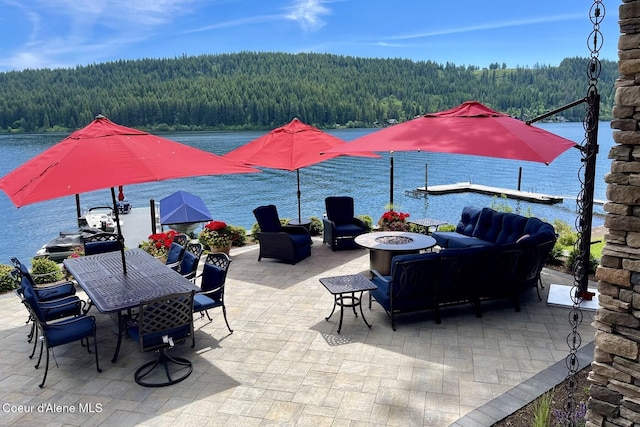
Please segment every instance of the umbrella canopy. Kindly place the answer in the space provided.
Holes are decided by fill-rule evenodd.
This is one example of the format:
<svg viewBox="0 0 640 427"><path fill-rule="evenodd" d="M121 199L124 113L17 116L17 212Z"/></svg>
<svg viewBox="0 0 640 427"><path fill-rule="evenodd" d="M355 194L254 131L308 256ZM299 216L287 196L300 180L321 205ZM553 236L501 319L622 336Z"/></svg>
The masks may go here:
<svg viewBox="0 0 640 427"><path fill-rule="evenodd" d="M26 162L0 179L0 187L17 207L37 202L106 188L110 187L117 220L115 186L157 181L183 177L254 172L258 170L204 151L138 130L118 125L99 114L94 121L84 128L74 132L57 144ZM123 269L126 274L124 252L122 248ZM120 223L116 221L119 234L121 238Z"/></svg>
<svg viewBox="0 0 640 427"><path fill-rule="evenodd" d="M298 220L301 221L300 204L300 190L299 169L311 165L342 155L349 155L367 157L380 157L366 150L358 151L352 150L348 153L337 152L327 153L331 149L348 145L345 141L294 118L290 123L275 129L260 137L224 155L223 158L241 162L248 165L272 168L297 172L298 188Z"/></svg>
<svg viewBox="0 0 640 427"><path fill-rule="evenodd" d="M346 153L366 150L373 151L426 151L472 155L538 162L548 164L565 151L576 146L574 142L491 109L476 101L468 101L452 109L425 115L409 121L380 130L356 139L348 144L329 150L329 153Z"/></svg>
<svg viewBox="0 0 640 427"><path fill-rule="evenodd" d="M164 225L179 224L185 224L198 223L212 220L211 215L203 200L200 197L185 191L178 191L160 200L160 223Z"/></svg>
<svg viewBox="0 0 640 427"><path fill-rule="evenodd" d="M138 130L118 125L99 115L94 121L84 128L74 132L57 144L13 170L0 179L0 187L17 207L37 202L116 186L164 180L183 177L208 175L258 172L258 170L204 151Z"/></svg>

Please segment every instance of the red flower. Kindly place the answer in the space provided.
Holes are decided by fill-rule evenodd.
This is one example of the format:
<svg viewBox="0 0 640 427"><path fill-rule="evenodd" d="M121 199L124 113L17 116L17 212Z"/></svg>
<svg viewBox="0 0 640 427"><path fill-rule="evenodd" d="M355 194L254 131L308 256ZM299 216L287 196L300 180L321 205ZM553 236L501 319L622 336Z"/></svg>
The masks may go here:
<svg viewBox="0 0 640 427"><path fill-rule="evenodd" d="M205 228L212 231L217 231L225 229L227 225L225 222L221 221L211 221L205 225Z"/></svg>

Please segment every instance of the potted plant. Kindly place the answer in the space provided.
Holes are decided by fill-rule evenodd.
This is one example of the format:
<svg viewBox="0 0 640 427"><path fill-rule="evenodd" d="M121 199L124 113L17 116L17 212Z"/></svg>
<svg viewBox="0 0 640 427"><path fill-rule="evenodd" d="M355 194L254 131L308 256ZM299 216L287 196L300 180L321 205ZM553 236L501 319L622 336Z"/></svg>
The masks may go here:
<svg viewBox="0 0 640 427"><path fill-rule="evenodd" d="M199 234L198 237L199 242L204 246L209 248L210 252L222 252L229 254L230 249L233 237L233 228L222 221L218 221L214 220L207 223Z"/></svg>
<svg viewBox="0 0 640 427"><path fill-rule="evenodd" d="M168 232L156 233L149 236L148 240L141 242L139 247L148 253L162 261L166 261L166 256L174 238L179 233L173 230L169 230Z"/></svg>
<svg viewBox="0 0 640 427"><path fill-rule="evenodd" d="M379 230L382 231L410 231L410 224L406 220L410 215L407 213L398 212L394 211L386 211L381 217L378 222Z"/></svg>

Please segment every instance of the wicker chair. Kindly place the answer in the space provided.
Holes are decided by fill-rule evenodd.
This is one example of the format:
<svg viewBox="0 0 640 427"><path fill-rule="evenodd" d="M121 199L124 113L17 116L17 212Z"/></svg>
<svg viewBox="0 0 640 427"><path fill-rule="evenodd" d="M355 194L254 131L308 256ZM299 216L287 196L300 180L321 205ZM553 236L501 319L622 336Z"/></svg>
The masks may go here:
<svg viewBox="0 0 640 427"><path fill-rule="evenodd" d="M280 221L275 205L268 205L266 206L261 206L253 210L254 216L256 217L260 230L256 236L259 243L259 253L258 262L263 258L272 258L282 260L294 264L301 260L310 256L312 242L309 231L305 228L301 226L283 226Z"/></svg>

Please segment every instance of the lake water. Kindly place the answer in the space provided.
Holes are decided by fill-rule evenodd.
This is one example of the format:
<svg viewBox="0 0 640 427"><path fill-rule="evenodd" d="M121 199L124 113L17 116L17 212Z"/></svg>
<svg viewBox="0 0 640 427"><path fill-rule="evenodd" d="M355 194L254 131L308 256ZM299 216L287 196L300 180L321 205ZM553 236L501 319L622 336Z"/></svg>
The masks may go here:
<svg viewBox="0 0 640 427"><path fill-rule="evenodd" d="M576 219L576 198L580 189L580 153L573 149L564 153L548 166L530 162L425 152L394 152L394 210L410 213L413 218L430 217L456 223L465 205L490 206L495 199L490 196L468 193L423 197L414 197L404 192L425 186L426 169L429 185L448 184L465 181L503 188L517 189L519 168L522 167L522 190L566 197L562 204L550 205L505 200L506 204L550 221L561 219L573 225ZM186 178L124 187L124 192L133 207L148 207L150 199L159 200L178 190L188 191L202 197L214 218L250 230L255 221L252 211L256 206L275 203L282 218L297 218L296 172L265 169L260 173ZM387 208L389 201L389 153L381 153L381 159L350 157L335 158L300 170L302 217L323 217L325 197L332 195L349 195L354 198L356 214L368 214L376 221ZM0 263L9 263L10 257L15 256L28 263L37 250L61 231L76 228L75 198L71 196L26 206L17 209L4 193L0 191L0 210L3 219L0 226ZM68 134L20 134L16 135L0 135L0 177L19 165L63 139ZM263 135L264 131L167 133L162 136L220 155ZM606 188L603 177L610 169L609 150L614 145L608 121L599 125L599 150L595 188L595 200L604 200ZM555 123L536 125L579 143L585 138L582 123ZM82 209L100 205L110 205L110 191L106 189L81 195ZM374 131L374 129L338 129L329 132L347 141ZM601 206L594 208L594 226L604 223ZM116 158L102 160L118 162Z"/></svg>

